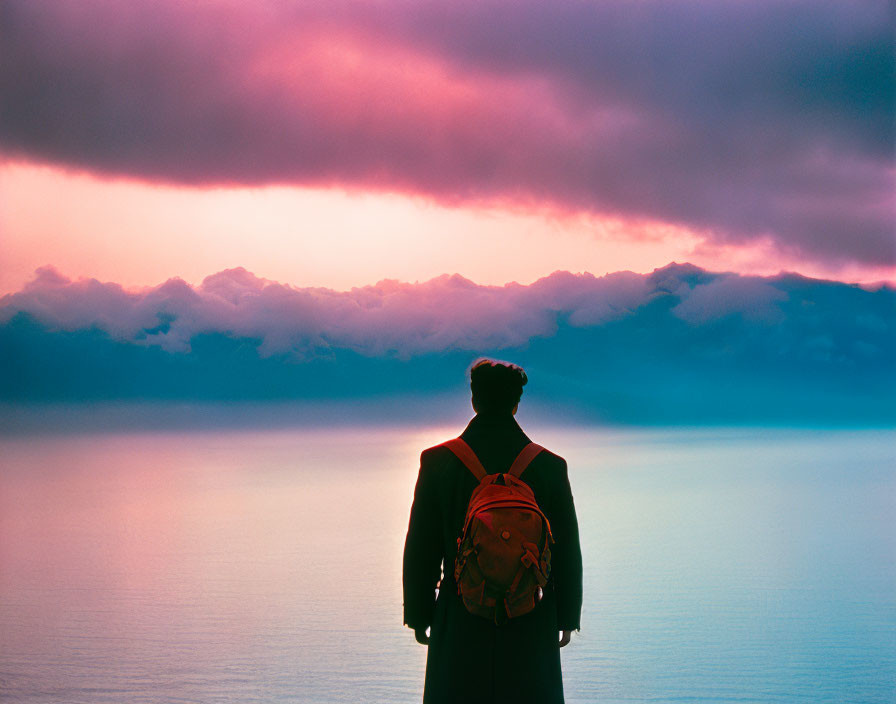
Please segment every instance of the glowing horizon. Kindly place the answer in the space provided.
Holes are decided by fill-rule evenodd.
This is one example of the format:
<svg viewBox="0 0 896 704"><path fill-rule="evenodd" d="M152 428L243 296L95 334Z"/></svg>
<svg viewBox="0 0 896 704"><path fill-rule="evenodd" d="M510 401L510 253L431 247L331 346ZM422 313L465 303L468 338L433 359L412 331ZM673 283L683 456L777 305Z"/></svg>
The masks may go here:
<svg viewBox="0 0 896 704"><path fill-rule="evenodd" d="M16 292L32 279L37 269L48 265L68 277L113 281L129 288L153 286L174 277L194 284L222 270L242 267L265 279L296 285L346 290L384 280L426 281L444 274L457 274L483 285L527 284L557 271L587 272L598 276L619 271L646 273L677 260L712 270L765 276L788 270L810 277L866 284L896 281L896 267L814 264L780 254L769 242L717 246L686 227L621 218L499 206L459 207L412 195L284 186L196 188L99 177L86 173L24 163L0 164L0 188L7 202L0 215L3 238L0 244L0 294Z"/></svg>

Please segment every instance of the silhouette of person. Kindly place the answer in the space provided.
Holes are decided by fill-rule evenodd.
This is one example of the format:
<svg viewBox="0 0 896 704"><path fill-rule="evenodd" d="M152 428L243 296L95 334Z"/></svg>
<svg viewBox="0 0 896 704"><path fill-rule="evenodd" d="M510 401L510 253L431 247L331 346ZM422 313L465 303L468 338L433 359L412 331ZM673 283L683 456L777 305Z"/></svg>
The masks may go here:
<svg viewBox="0 0 896 704"><path fill-rule="evenodd" d="M538 504L549 521L554 538L551 575L534 610L500 624L467 611L454 583L454 565L469 499L479 482L451 450L441 445L423 451L404 550L403 569L404 623L414 630L417 641L428 646L423 704L563 703L563 693L559 648L569 644L572 630L579 630L582 601L582 562L576 514L565 459L547 451L540 452L522 474L521 479L532 488ZM474 417L460 436L471 447L488 473L506 473L519 453L530 441L514 418L527 377L518 365L481 358L469 369Z"/></svg>

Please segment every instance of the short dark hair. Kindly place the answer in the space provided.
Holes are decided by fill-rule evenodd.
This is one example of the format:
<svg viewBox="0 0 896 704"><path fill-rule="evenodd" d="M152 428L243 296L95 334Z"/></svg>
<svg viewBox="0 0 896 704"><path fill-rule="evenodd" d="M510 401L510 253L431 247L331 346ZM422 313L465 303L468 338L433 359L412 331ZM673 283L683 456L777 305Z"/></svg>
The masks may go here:
<svg viewBox="0 0 896 704"><path fill-rule="evenodd" d="M471 366L469 372L473 403L478 412L497 413L511 413L514 407L519 403L523 389L528 380L525 371L516 364L487 358L479 358Z"/></svg>

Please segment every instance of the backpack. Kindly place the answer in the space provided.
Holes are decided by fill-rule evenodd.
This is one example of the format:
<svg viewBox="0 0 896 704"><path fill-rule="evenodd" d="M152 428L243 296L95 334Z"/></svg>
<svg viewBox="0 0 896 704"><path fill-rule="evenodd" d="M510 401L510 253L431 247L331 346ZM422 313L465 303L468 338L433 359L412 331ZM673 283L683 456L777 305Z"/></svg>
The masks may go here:
<svg viewBox="0 0 896 704"><path fill-rule="evenodd" d="M462 533L459 538L454 574L459 596L470 613L494 620L497 625L532 611L543 596L542 590L550 575L550 545L554 542L548 520L536 502L533 490L519 478L530 463L544 448L534 443L527 444L505 474L488 474L476 455L464 440L457 438L444 443L480 481L469 501Z"/></svg>

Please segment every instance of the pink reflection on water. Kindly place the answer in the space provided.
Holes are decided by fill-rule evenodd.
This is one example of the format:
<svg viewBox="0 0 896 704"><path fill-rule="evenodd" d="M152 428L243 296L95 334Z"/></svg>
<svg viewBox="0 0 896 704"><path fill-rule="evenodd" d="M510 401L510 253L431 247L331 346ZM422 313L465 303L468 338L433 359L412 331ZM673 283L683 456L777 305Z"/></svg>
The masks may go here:
<svg viewBox="0 0 896 704"><path fill-rule="evenodd" d="M43 682L69 687L74 679L107 688L110 680L147 678L147 669L207 675L250 661L278 659L280 676L300 678L302 666L339 648L338 633L376 628L386 633L400 623L400 599L384 614L379 591L364 586L375 583L397 595L400 591L400 547L412 483L405 493L389 488L412 481L417 456L403 457L400 443L377 442L383 453L362 453L325 432L297 437L289 433L105 435L5 441L0 478L0 620L4 625L0 654L8 666L18 663ZM384 544L395 558L385 564L381 558ZM181 695L185 684L178 679L172 689Z"/></svg>

